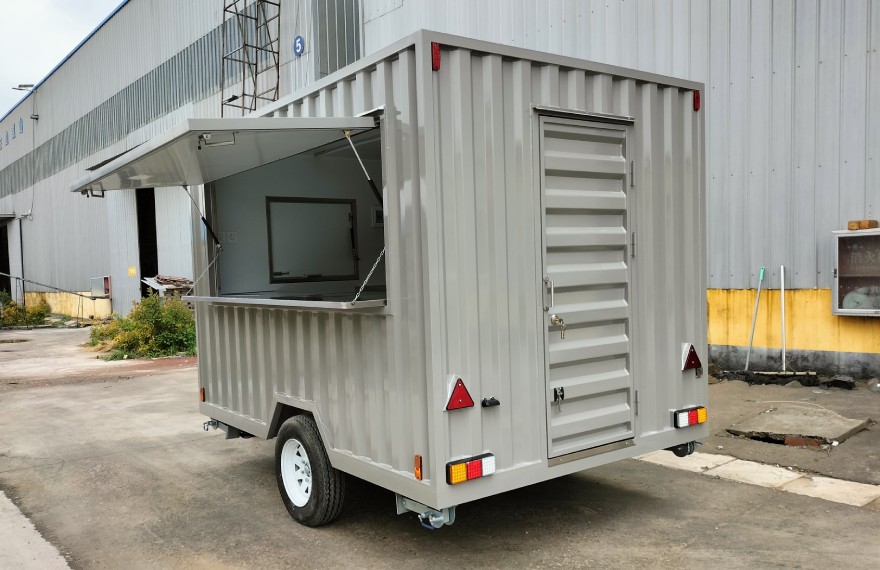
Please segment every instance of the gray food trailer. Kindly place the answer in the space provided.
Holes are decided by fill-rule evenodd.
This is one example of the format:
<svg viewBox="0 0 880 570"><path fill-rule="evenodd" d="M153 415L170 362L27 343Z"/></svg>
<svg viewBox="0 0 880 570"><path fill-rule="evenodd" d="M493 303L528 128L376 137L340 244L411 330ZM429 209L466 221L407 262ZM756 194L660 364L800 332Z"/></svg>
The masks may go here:
<svg viewBox="0 0 880 570"><path fill-rule="evenodd" d="M706 355L706 290L704 124L698 83L568 58L422 31L249 116L235 119L193 119L88 174L71 189L92 196L114 189L179 186L193 197L193 243L201 412L231 437L277 438L275 463L281 497L294 518L312 527L330 522L340 513L345 472L396 492L398 513L413 511L431 528L453 523L456 505L663 448L685 456L706 434L707 382L699 358Z"/></svg>

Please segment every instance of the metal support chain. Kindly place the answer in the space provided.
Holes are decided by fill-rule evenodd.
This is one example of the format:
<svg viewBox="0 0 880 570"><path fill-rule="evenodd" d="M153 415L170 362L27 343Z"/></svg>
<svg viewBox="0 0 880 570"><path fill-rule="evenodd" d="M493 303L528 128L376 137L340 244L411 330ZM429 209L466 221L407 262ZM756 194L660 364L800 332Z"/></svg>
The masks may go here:
<svg viewBox="0 0 880 570"><path fill-rule="evenodd" d="M352 304L356 303L361 295L366 286L373 274L378 265L385 253L385 249L384 246L379 255L373 265L364 281L360 287L354 299L353 298Z"/></svg>
<svg viewBox="0 0 880 570"><path fill-rule="evenodd" d="M383 196L370 176L351 138L351 134L349 130L343 130L343 133L360 165L371 189L379 204L382 205L383 201ZM356 303L363 292L367 284L385 253L385 248L383 248L373 265L364 281L357 292L352 304Z"/></svg>

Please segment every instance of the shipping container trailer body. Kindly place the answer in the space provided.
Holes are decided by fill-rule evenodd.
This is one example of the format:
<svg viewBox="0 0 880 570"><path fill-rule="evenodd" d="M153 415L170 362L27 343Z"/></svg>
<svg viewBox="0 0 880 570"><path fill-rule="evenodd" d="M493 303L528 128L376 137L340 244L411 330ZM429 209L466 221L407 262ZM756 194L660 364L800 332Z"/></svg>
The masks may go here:
<svg viewBox="0 0 880 570"><path fill-rule="evenodd" d="M184 185L193 197L195 294L202 413L233 436L279 437L277 469L309 468L286 441L300 442L315 467L302 422L295 438L282 428L307 417L314 423L332 467L396 492L399 512L413 510L433 527L452 521L456 505L655 450L693 451L693 442L706 436L707 378L698 359L706 356L706 255L704 129L698 83L426 31L421 31L245 119L193 121L88 175L71 189L86 193L151 184ZM308 501L308 480L286 487L281 473L278 481L286 503Z"/></svg>

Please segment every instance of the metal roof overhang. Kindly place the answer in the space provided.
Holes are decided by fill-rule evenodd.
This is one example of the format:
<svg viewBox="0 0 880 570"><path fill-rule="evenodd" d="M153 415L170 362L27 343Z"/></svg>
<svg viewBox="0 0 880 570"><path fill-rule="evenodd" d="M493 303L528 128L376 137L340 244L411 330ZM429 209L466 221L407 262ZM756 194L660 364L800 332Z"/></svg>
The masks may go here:
<svg viewBox="0 0 880 570"><path fill-rule="evenodd" d="M204 184L321 147L344 138L346 129L353 135L376 127L376 119L372 117L342 117L338 118L255 118L189 119L177 127L139 146L95 170L71 185L71 191L86 194L100 194L107 190L128 189Z"/></svg>

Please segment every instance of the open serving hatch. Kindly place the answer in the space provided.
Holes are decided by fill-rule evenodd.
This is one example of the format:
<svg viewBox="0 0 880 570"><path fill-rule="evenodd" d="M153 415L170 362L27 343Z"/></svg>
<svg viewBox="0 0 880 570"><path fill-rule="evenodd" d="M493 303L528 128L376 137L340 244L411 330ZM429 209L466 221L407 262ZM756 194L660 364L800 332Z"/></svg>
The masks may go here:
<svg viewBox="0 0 880 570"><path fill-rule="evenodd" d="M207 185L215 210L208 229L222 236L237 236L223 244L224 260L216 296L188 298L194 301L228 304L320 308L341 310L384 306L384 300L364 293L363 277L371 265L362 265L361 253L373 258L384 248L382 224L370 223L370 216L382 213L382 197L372 180L381 176L381 144L378 134L365 134L379 126L374 116L331 118L265 118L189 119L177 127L100 166L72 185L70 191L100 197L108 190Z"/></svg>
<svg viewBox="0 0 880 570"><path fill-rule="evenodd" d="M353 135L376 127L376 119L372 117L347 117L343 118L255 118L189 119L174 129L143 144L91 172L71 185L71 191L100 196L105 190L132 189L148 187L192 186L207 183L261 166L326 145L344 138L344 131L348 130Z"/></svg>

